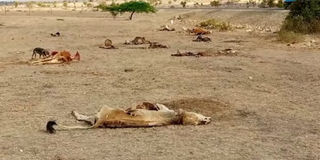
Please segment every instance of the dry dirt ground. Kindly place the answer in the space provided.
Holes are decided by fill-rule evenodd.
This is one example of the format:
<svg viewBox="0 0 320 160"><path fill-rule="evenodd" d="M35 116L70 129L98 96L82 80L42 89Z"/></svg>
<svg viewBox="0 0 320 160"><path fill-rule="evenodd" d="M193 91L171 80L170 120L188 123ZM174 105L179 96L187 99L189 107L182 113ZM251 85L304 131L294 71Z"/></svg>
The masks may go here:
<svg viewBox="0 0 320 160"><path fill-rule="evenodd" d="M237 24L268 25L278 28L286 13L282 11L190 10L161 10L156 14L135 16L133 21L126 20L127 14L123 15L115 20L106 13L94 12L55 12L52 16L47 12L33 12L31 17L22 12L10 12L5 16L0 17L0 160L62 160L123 159L133 160L140 159L251 159L320 159L320 67L319 40L311 47L300 44L289 46L277 42L274 33L247 32L243 29L226 32L213 32L210 36L213 42L207 43L192 42L193 36L181 31L183 26L190 27L197 20L204 20L211 17L227 20ZM48 120L57 120L61 124L83 124L74 120L70 113L74 109L82 113L93 114L103 105L118 107L130 106L144 101L164 103L175 109L180 108L201 113L213 118L212 124L201 126L170 126L151 128L101 129L87 130L61 131L52 135L45 133L45 125ZM79 50L81 56L81 62L62 65L29 65L24 63L30 59L34 47L42 47L54 50L68 50L74 53ZM218 50L232 47L240 53L236 56L190 57L170 57L178 50L189 51ZM136 36L145 36L147 39L169 45L169 49L145 49L138 47L122 45L124 41L132 39ZM176 32L164 32L156 31L161 25L168 24L171 17L183 14L183 22L175 21ZM108 50L97 48L107 38L112 39L117 50ZM49 33L61 32L62 37L51 37Z"/></svg>

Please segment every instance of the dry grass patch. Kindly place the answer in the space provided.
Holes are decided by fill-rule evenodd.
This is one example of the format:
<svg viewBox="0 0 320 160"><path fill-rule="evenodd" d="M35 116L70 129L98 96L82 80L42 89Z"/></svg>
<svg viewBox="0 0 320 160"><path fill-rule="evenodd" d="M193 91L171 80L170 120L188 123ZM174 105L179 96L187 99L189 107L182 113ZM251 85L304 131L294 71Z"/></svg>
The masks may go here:
<svg viewBox="0 0 320 160"><path fill-rule="evenodd" d="M216 29L220 31L228 31L233 30L233 28L230 23L226 22L219 21L215 19L209 19L205 21L199 23L199 27L200 27L208 29Z"/></svg>
<svg viewBox="0 0 320 160"><path fill-rule="evenodd" d="M282 30L278 32L278 40L282 42L289 43L295 43L302 42L304 39L303 35L299 33L296 33L292 31L290 31Z"/></svg>

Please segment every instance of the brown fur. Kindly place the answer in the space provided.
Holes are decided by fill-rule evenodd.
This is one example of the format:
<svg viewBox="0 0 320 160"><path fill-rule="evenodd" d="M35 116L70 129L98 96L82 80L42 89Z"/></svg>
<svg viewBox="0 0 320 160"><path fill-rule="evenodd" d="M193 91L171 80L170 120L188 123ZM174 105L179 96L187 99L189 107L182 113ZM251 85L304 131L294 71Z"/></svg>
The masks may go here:
<svg viewBox="0 0 320 160"><path fill-rule="evenodd" d="M68 63L72 61L73 60L79 61L80 59L80 54L78 52L73 56L72 57L69 51L62 51L58 53L55 53L54 55L47 58L33 61L30 62L30 64L53 64Z"/></svg>
<svg viewBox="0 0 320 160"><path fill-rule="evenodd" d="M134 127L147 127L169 125L177 124L186 125L197 125L206 124L210 123L211 119L210 117L206 117L200 114L192 112L188 112L181 110L177 112L169 109L162 104L154 104L145 102L141 105L134 106L125 110L118 108L113 108L106 106L102 107L98 113L93 117L89 117L78 113L74 111L72 113L78 121L85 121L92 125L87 127L81 126L66 126L58 125L57 130L76 129L81 129L102 128L100 127L107 128Z"/></svg>

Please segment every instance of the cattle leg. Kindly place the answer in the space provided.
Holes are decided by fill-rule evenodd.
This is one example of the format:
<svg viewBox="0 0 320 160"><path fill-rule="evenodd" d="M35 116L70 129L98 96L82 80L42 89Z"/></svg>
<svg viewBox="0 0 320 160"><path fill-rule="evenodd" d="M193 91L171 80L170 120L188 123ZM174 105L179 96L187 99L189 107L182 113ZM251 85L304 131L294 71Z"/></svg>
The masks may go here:
<svg viewBox="0 0 320 160"><path fill-rule="evenodd" d="M93 116L89 116L83 115L75 111L74 112L73 110L71 114L77 119L75 120L82 121L83 121L90 125L93 125L95 122L95 117Z"/></svg>

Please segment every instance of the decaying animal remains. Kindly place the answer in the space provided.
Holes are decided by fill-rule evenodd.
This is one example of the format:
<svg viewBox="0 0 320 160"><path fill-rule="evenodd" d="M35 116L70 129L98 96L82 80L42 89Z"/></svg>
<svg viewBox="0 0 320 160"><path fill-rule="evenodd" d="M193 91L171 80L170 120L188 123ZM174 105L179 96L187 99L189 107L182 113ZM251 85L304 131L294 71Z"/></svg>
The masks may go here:
<svg viewBox="0 0 320 160"><path fill-rule="evenodd" d="M66 51L62 51L58 53L51 53L53 54L49 57L42 59L35 60L28 62L31 64L37 65L46 64L55 64L68 63L72 61L80 61L80 55L77 51L76 54L73 56L71 56L70 52Z"/></svg>
<svg viewBox="0 0 320 160"><path fill-rule="evenodd" d="M206 52L195 52L197 53L186 51L188 52L180 52L178 49L176 54L171 54L171 56L179 56L177 57L185 56L193 56L197 57L204 56L209 56L211 55Z"/></svg>
<svg viewBox="0 0 320 160"><path fill-rule="evenodd" d="M202 125L210 123L211 119L210 117L207 117L197 113L192 112L188 112L181 109L178 111L168 109L165 105L161 104L156 104L145 102L141 104L134 107L126 108L128 109L113 108L106 106L102 107L98 113L94 116L88 116L80 114L76 111L72 111L72 115L79 121L83 121L90 125L88 126L65 126L58 124L54 121L48 121L46 126L49 133L55 133L55 130L64 130L81 129L104 128L112 128L135 127L148 127L170 125Z"/></svg>
<svg viewBox="0 0 320 160"><path fill-rule="evenodd" d="M145 37L138 37L140 36L136 37L135 36L134 40L130 41L126 40L124 44L129 45L135 45L148 44L151 42L147 40L146 41Z"/></svg>
<svg viewBox="0 0 320 160"><path fill-rule="evenodd" d="M192 29L182 28L189 33L192 33L196 35L203 35L213 33L210 31L202 28L196 27Z"/></svg>
<svg viewBox="0 0 320 160"><path fill-rule="evenodd" d="M35 47L33 51L32 58L30 59L36 58L37 53L39 56L39 58L44 57L50 56L49 55L49 51L45 49L38 47L36 49Z"/></svg>
<svg viewBox="0 0 320 160"><path fill-rule="evenodd" d="M112 41L110 39L106 39L104 45L100 45L99 48L106 49L116 49L116 47L112 45Z"/></svg>
<svg viewBox="0 0 320 160"><path fill-rule="evenodd" d="M171 28L167 25L163 26L161 26L159 30L160 31L175 31L175 28Z"/></svg>
<svg viewBox="0 0 320 160"><path fill-rule="evenodd" d="M199 35L196 37L197 38L192 41L196 42L211 42L211 38L205 36Z"/></svg>
<svg viewBox="0 0 320 160"><path fill-rule="evenodd" d="M127 41L123 44L130 45L136 45L149 44L149 47L147 47L151 49L160 48L168 48L168 46L166 45L161 44L158 42L152 42L148 40L145 39L145 37L135 37L134 40L130 41Z"/></svg>
<svg viewBox="0 0 320 160"><path fill-rule="evenodd" d="M151 49L160 48L168 48L168 46L166 45L161 44L157 42L149 42L149 47L147 47Z"/></svg>

